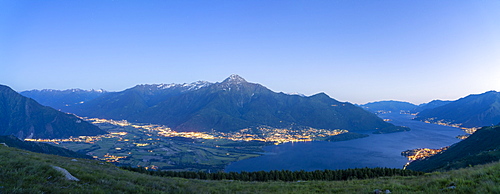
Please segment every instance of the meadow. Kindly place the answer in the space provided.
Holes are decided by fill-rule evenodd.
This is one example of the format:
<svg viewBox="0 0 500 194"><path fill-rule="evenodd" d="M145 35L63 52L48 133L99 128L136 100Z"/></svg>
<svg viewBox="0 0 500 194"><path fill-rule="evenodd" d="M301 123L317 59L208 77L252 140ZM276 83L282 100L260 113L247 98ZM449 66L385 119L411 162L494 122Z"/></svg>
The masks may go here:
<svg viewBox="0 0 500 194"><path fill-rule="evenodd" d="M291 182L279 181L256 182L252 181L218 180L203 180L152 176L124 170L119 168L112 164L97 160L77 159L35 153L8 147L0 146L0 193L370 193L377 189L382 190L389 190L393 193L433 193L445 191L455 193L500 193L500 162L445 172L428 173L420 176L411 176L407 177L395 176L382 177L360 180L355 179L343 181L295 181ZM74 181L66 180L62 174L51 166L61 167L67 170L81 181Z"/></svg>

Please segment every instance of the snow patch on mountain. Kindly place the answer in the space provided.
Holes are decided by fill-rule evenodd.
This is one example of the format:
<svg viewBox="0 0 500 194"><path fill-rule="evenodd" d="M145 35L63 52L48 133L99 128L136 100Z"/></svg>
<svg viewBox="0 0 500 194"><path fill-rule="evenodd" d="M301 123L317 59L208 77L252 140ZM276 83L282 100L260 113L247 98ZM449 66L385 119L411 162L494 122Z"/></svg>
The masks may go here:
<svg viewBox="0 0 500 194"><path fill-rule="evenodd" d="M36 89L24 91L25 92L62 92L69 93L84 92L101 93L106 93L107 91L103 89L95 89L85 90L77 88L73 88L73 89L60 90L54 89L42 89L40 90Z"/></svg>
<svg viewBox="0 0 500 194"><path fill-rule="evenodd" d="M247 83L247 81L245 79L238 75L234 74L231 75L222 82L223 83L239 84L243 83Z"/></svg>
<svg viewBox="0 0 500 194"><path fill-rule="evenodd" d="M286 93L284 94L291 95L297 95L303 97L308 97L306 95L301 93L296 92L292 92L290 93Z"/></svg>
<svg viewBox="0 0 500 194"><path fill-rule="evenodd" d="M159 89L163 89L178 88L183 88L184 91L192 91L197 90L211 85L214 84L206 81L196 81L198 82L189 83L177 84L173 83L169 84L154 84L151 86L155 86Z"/></svg>

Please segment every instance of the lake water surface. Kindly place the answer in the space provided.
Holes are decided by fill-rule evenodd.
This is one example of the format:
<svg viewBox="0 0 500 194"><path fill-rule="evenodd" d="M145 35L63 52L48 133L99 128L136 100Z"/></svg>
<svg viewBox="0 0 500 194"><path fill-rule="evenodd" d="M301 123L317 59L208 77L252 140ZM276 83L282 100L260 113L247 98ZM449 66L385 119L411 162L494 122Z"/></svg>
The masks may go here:
<svg viewBox="0 0 500 194"><path fill-rule="evenodd" d="M466 134L461 130L456 128L425 123L418 121L410 120L414 116L394 113L379 115L383 118L392 119L391 123L400 126L408 126L412 131L387 134L369 134L369 137L347 141L335 142L311 142L289 143L278 145L268 146L263 149L267 152L261 156L232 163L225 168L226 172L235 171L286 170L303 170L310 171L314 170L377 167L402 168L407 162L406 158L401 156L401 152L409 149L420 148L439 148L453 144L459 141L455 136Z"/></svg>

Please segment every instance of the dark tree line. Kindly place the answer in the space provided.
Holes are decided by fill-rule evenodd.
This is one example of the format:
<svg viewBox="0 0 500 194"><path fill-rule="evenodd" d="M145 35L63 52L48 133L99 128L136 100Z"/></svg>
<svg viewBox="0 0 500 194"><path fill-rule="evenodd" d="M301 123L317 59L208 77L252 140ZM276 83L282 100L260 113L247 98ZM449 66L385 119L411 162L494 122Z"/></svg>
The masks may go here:
<svg viewBox="0 0 500 194"><path fill-rule="evenodd" d="M298 171L282 170L248 172L244 171L240 172L222 172L210 173L206 172L174 171L157 171L147 170L143 168L129 167L122 167L123 169L155 176L172 177L178 177L190 179L217 180L228 180L251 181L300 181L322 180L325 181L347 180L356 179L365 179L388 176L416 176L424 174L423 172L391 168L362 168L338 170L326 170L306 171L302 170Z"/></svg>

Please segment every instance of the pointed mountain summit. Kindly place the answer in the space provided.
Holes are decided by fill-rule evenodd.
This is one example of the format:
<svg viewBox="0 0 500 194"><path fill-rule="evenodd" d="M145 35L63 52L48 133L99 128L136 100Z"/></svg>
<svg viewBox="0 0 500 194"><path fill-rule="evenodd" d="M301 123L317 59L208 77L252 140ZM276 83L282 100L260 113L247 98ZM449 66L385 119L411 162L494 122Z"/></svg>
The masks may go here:
<svg viewBox="0 0 500 194"><path fill-rule="evenodd" d="M21 139L30 138L40 138L44 139L65 138L72 136L85 136L105 134L106 132L91 124L73 115L60 112L52 108L40 105L39 103L32 99L23 96L13 90L9 86L0 85L0 135L13 135Z"/></svg>
<svg viewBox="0 0 500 194"><path fill-rule="evenodd" d="M236 74L233 74L231 75L222 82L223 83L232 83L237 84L244 83L248 83L245 79L240 76Z"/></svg>
<svg viewBox="0 0 500 194"><path fill-rule="evenodd" d="M253 127L266 126L278 128L288 128L292 126L310 127L324 129L345 129L355 131L364 131L388 129L393 129L397 127L384 121L375 115L349 103L340 102L323 93L307 97L274 92L259 84L247 82L244 78L237 75L232 75L223 81L188 90L172 85L154 86L158 88L165 88L161 90L154 89L151 85L140 85L121 92L109 93L86 103L75 106L72 112L81 116L111 119L124 119L134 122L160 124L165 125L177 131L213 131L230 132Z"/></svg>
<svg viewBox="0 0 500 194"><path fill-rule="evenodd" d="M218 86L224 90L232 90L230 89L240 90L242 86L243 87L248 87L253 84L248 82L245 79L238 75L234 74L232 74L222 82L221 83L217 83Z"/></svg>

